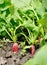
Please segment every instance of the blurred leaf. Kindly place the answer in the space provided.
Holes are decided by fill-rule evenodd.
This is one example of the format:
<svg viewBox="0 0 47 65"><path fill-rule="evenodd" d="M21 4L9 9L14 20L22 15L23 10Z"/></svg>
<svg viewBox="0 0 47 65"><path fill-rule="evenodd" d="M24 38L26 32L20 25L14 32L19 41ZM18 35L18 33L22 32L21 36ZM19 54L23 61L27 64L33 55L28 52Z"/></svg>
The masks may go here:
<svg viewBox="0 0 47 65"><path fill-rule="evenodd" d="M11 5L9 8L10 13L13 15L14 13L14 5Z"/></svg>
<svg viewBox="0 0 47 65"><path fill-rule="evenodd" d="M0 4L3 4L4 2L4 0L0 0Z"/></svg>
<svg viewBox="0 0 47 65"><path fill-rule="evenodd" d="M47 65L47 44L44 46L39 50L38 51L35 55L34 58L30 59L27 63L24 64L27 65Z"/></svg>
<svg viewBox="0 0 47 65"><path fill-rule="evenodd" d="M42 0L42 3L43 7L47 9L47 0Z"/></svg>
<svg viewBox="0 0 47 65"><path fill-rule="evenodd" d="M44 18L40 19L39 22L44 28L44 29L47 34L47 14L45 14Z"/></svg>
<svg viewBox="0 0 47 65"><path fill-rule="evenodd" d="M43 16L45 12L44 13L44 9L41 2L38 0L32 0L32 3L31 4L34 9L36 9L36 11L39 15Z"/></svg>
<svg viewBox="0 0 47 65"><path fill-rule="evenodd" d="M26 6L25 1L28 5L30 1L30 0L11 0L15 7L20 8L21 8Z"/></svg>

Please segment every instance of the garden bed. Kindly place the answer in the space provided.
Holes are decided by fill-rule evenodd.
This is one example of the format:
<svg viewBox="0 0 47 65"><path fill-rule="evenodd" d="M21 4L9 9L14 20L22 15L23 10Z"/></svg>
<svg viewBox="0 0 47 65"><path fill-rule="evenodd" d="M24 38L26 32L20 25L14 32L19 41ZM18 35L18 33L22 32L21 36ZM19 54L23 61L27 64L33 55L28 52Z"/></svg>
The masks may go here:
<svg viewBox="0 0 47 65"><path fill-rule="evenodd" d="M47 6L46 8L47 4L47 1L43 0L0 0L0 65L22 65L26 64L26 60L28 62L29 59L35 56L33 55L35 54L37 49L38 49L46 44L47 44ZM37 61L33 61L33 63L34 63L36 64L29 63L29 64L27 63L27 65L28 65L30 64L31 65L31 64L33 65L43 65L44 64L37 64L36 63ZM42 57L37 56L40 58ZM37 62L40 63L41 61ZM47 65L45 63L44 65ZM45 2L45 6L44 4ZM44 58L44 55L43 56Z"/></svg>
<svg viewBox="0 0 47 65"><path fill-rule="evenodd" d="M25 65L23 64L33 56L29 53L28 52L24 54L21 54L21 50L23 50L19 48L19 52L17 53L13 53L12 50L13 43L11 42L7 43L3 42L2 44L3 46L4 47L0 48L0 65Z"/></svg>

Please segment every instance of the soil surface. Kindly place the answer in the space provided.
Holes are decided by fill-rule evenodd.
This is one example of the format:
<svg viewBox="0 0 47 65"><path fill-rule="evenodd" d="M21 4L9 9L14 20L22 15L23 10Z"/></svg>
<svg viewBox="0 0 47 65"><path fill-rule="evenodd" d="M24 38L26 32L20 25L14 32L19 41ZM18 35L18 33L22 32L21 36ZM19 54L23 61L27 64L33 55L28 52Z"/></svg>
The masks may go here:
<svg viewBox="0 0 47 65"><path fill-rule="evenodd" d="M12 47L13 43L2 43L3 45L3 47L0 47L0 65L25 65L23 64L33 56L29 53L25 53L24 55L20 53L21 51L21 50L20 48L18 53L13 53L12 51Z"/></svg>

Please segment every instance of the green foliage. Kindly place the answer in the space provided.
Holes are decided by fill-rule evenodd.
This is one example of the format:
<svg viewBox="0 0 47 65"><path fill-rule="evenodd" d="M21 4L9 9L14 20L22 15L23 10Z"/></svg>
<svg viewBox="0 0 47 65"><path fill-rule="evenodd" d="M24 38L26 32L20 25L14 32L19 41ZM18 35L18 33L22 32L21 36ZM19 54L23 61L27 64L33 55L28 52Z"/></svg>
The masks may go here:
<svg viewBox="0 0 47 65"><path fill-rule="evenodd" d="M19 43L23 43L20 45L24 48L23 49L29 48L31 44L37 44L38 43L38 39L37 39L40 35L41 39L41 44L43 39L45 42L45 38L44 38L47 32L47 22L46 24L47 18L45 14L47 13L47 11L45 11L45 8L43 6L42 2L41 2L38 0L0 0L0 37L1 35L3 39L5 36L6 40L7 38L13 41L14 42L18 41ZM22 38L24 39L21 41L17 40L19 39L23 39ZM27 45L28 42L28 47Z"/></svg>
<svg viewBox="0 0 47 65"><path fill-rule="evenodd" d="M47 14L46 14L43 16L45 17L40 20L39 19L39 23L43 26L46 33L47 33Z"/></svg>
<svg viewBox="0 0 47 65"><path fill-rule="evenodd" d="M42 0L42 4L45 9L47 9L47 0ZM45 3L45 4L44 5L44 3Z"/></svg>

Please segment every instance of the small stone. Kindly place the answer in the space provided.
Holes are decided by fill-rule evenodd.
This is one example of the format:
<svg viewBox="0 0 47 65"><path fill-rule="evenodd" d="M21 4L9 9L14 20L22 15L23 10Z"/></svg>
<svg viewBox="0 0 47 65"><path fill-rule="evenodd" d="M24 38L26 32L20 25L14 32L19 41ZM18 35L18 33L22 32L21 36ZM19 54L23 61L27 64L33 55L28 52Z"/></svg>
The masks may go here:
<svg viewBox="0 0 47 65"><path fill-rule="evenodd" d="M7 63L6 59L2 57L0 57L0 65L3 65Z"/></svg>
<svg viewBox="0 0 47 65"><path fill-rule="evenodd" d="M7 61L8 61L8 65L15 65L15 64L12 58L8 58Z"/></svg>
<svg viewBox="0 0 47 65"><path fill-rule="evenodd" d="M19 63L20 59L18 58L16 61L16 63Z"/></svg>
<svg viewBox="0 0 47 65"><path fill-rule="evenodd" d="M12 52L7 52L5 57L7 58L11 58L12 56Z"/></svg>
<svg viewBox="0 0 47 65"><path fill-rule="evenodd" d="M1 48L0 49L0 56L3 56L4 57L6 52Z"/></svg>

